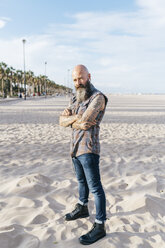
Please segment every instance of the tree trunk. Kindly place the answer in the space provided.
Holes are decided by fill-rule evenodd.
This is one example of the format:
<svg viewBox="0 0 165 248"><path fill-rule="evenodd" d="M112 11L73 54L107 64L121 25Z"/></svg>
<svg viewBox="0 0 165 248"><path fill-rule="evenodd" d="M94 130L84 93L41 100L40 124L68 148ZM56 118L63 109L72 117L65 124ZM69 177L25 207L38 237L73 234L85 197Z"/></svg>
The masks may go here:
<svg viewBox="0 0 165 248"><path fill-rule="evenodd" d="M17 83L18 91L17 95L18 94L19 97L20 90L19 83Z"/></svg>
<svg viewBox="0 0 165 248"><path fill-rule="evenodd" d="M39 85L40 87L40 89L39 92L41 96L41 84Z"/></svg>
<svg viewBox="0 0 165 248"><path fill-rule="evenodd" d="M33 96L35 92L35 86L33 81L32 90Z"/></svg>
<svg viewBox="0 0 165 248"><path fill-rule="evenodd" d="M2 96L4 99L4 82L2 77Z"/></svg>
<svg viewBox="0 0 165 248"><path fill-rule="evenodd" d="M13 95L12 86L12 79L10 82L10 97L14 96Z"/></svg>

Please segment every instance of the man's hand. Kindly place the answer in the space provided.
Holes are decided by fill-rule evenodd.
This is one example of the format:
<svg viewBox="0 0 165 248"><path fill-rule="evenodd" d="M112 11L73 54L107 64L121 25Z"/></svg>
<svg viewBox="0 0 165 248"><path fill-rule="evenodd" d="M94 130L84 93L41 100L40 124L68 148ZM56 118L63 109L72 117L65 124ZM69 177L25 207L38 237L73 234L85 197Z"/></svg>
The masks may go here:
<svg viewBox="0 0 165 248"><path fill-rule="evenodd" d="M72 128L84 130L87 130L92 126L96 125L97 122L95 120L91 122L92 121L83 121L82 123L81 119L79 120L78 120L72 124Z"/></svg>
<svg viewBox="0 0 165 248"><path fill-rule="evenodd" d="M64 116L68 116L72 115L71 109L66 108L62 113L61 115Z"/></svg>
<svg viewBox="0 0 165 248"><path fill-rule="evenodd" d="M61 126L67 127L71 125L75 122L81 119L81 115L72 115L72 113L71 109L67 108L61 113L59 120L60 127Z"/></svg>

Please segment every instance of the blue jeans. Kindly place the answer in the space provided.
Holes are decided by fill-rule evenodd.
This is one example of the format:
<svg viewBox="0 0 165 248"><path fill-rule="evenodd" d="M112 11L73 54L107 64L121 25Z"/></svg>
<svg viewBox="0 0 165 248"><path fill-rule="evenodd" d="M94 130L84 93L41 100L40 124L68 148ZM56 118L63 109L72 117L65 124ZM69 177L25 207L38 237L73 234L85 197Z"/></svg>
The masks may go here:
<svg viewBox="0 0 165 248"><path fill-rule="evenodd" d="M79 191L79 200L82 204L86 205L88 202L89 191L93 194L95 199L96 213L96 221L104 222L106 219L106 205L105 194L101 183L99 167L99 155L88 153L89 154L84 154L77 157L73 157L72 159L78 181Z"/></svg>

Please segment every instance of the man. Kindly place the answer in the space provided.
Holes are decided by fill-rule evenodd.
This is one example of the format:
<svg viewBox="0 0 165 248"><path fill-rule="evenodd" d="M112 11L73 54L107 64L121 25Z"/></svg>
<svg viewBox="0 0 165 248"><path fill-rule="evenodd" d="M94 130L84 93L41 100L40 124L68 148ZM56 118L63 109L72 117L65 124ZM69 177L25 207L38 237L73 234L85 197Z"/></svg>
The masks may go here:
<svg viewBox="0 0 165 248"><path fill-rule="evenodd" d="M96 218L92 229L87 234L80 237L79 239L80 243L86 245L91 244L102 238L106 235L105 227L106 213L106 205L105 194L101 182L99 168L99 155L100 151L99 136L99 125L103 117L108 99L90 83L91 76L87 68L83 65L77 65L73 70L72 75L76 91L76 96L73 98L69 107L65 109L60 117L59 125L66 127L71 126L72 132L71 154L79 186L79 200L73 211L65 216L66 221L71 221L80 218L84 218L89 216L88 207L88 201L89 191L93 193L95 199L96 213Z"/></svg>

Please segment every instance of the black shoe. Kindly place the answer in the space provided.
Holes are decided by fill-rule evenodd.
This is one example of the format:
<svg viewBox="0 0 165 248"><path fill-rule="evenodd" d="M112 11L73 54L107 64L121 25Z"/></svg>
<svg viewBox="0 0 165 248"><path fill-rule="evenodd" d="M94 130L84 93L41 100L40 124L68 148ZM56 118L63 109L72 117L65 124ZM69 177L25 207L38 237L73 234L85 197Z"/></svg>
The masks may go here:
<svg viewBox="0 0 165 248"><path fill-rule="evenodd" d="M72 212L65 215L65 220L68 221L75 220L79 218L84 218L89 216L88 207L80 204L78 203L77 203L74 210Z"/></svg>
<svg viewBox="0 0 165 248"><path fill-rule="evenodd" d="M85 235L81 236L79 239L80 243L84 245L89 245L97 241L107 235L106 234L104 223L102 224L94 223L93 227L92 227L91 231L90 231Z"/></svg>

